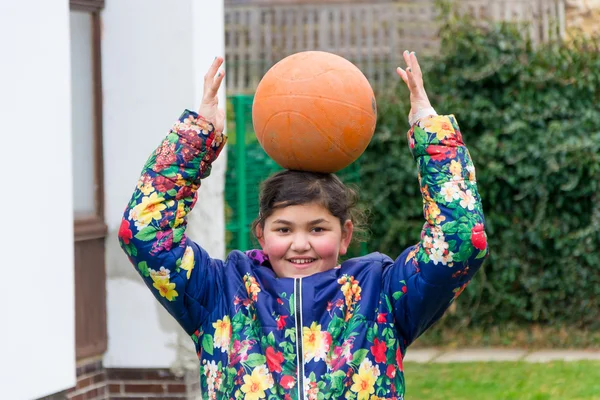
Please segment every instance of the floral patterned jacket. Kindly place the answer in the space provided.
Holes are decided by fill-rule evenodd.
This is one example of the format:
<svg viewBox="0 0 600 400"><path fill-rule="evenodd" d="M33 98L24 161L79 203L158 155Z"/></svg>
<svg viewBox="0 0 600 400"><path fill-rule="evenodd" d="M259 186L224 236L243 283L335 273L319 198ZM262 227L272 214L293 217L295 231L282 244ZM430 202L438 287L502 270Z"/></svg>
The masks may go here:
<svg viewBox="0 0 600 400"><path fill-rule="evenodd" d="M125 213L119 232L121 246L156 298L182 326L196 344L201 369L200 378L204 398L217 399L403 399L405 388L402 359L408 346L437 320L464 289L487 255L487 245L480 199L477 191L474 168L453 115L424 118L408 132L410 148L417 162L426 221L418 244L407 249L395 260L378 253L346 261L336 268L301 279L277 278L261 251L232 252L225 261L215 259L185 236L186 214L194 207L201 179L209 175L212 163L223 148L226 138L211 125L193 112L186 111L147 162Z"/></svg>

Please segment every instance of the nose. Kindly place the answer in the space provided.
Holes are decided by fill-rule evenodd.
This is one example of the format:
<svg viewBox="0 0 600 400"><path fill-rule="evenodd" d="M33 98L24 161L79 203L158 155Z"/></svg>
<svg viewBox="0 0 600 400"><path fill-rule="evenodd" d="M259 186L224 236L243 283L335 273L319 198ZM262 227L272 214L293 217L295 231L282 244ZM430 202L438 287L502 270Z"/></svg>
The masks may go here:
<svg viewBox="0 0 600 400"><path fill-rule="evenodd" d="M298 252L304 252L310 250L311 247L307 235L301 234L295 234L291 244L291 250Z"/></svg>

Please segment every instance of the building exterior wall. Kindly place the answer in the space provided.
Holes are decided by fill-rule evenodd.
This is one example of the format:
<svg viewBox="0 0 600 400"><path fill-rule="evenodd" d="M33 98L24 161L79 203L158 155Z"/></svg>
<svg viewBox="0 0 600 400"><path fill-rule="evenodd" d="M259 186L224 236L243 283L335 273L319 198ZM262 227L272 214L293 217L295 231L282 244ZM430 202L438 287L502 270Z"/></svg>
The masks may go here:
<svg viewBox="0 0 600 400"><path fill-rule="evenodd" d="M2 213L2 224L0 268L4 274L0 337L0 398L15 400L36 398L67 389L75 384L74 289L73 248L73 217L71 173L71 104L69 28L69 3L64 1L30 0L31 1L0 1L0 121L1 143L0 169L5 178L0 193L0 209Z"/></svg>
<svg viewBox="0 0 600 400"><path fill-rule="evenodd" d="M190 339L153 298L118 246L117 235L122 213L147 157L159 143L185 108L196 109L202 96L203 76L216 55L224 55L223 1L107 0L102 15L103 137L106 224L109 230L107 241L107 290L109 349L103 357L76 361L73 244L73 216L70 21L69 2L27 1L0 2L0 53L4 55L0 70L0 128L3 140L0 168L11 181L4 184L0 199L6 231L0 246L3 251L0 266L11 274L3 289L2 321L10 321L0 332L0 385L3 399L110 399L143 397L174 398L195 398L198 388L197 359ZM202 189L199 202L206 211L199 210L190 219L190 235L215 257L224 257L223 183L225 165L225 152Z"/></svg>
<svg viewBox="0 0 600 400"><path fill-rule="evenodd" d="M103 62L106 222L108 226L107 251L107 287L108 349L103 362L109 368L165 368L197 365L191 340L153 297L118 245L117 234L123 211L134 189L142 167L148 156L160 143L184 108L197 109L202 95L204 74L216 56L224 54L223 23L223 1L200 2L193 0L166 2L162 0L120 0L106 2L103 18L102 58ZM197 206L189 221L189 235L215 257L224 257L223 183L225 162L224 157L215 164L212 175L203 184ZM210 231L202 228L210 225Z"/></svg>

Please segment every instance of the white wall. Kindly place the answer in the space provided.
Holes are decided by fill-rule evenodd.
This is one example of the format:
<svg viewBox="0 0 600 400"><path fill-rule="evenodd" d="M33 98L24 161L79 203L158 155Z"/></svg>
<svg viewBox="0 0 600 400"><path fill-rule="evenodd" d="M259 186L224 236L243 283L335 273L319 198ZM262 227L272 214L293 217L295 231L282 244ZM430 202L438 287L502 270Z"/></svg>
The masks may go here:
<svg viewBox="0 0 600 400"><path fill-rule="evenodd" d="M3 273L0 319L0 398L13 400L37 398L72 387L75 383L73 227L71 176L71 132L69 18L68 1L29 0L25 1L0 1L0 125L1 143L0 170L4 177L0 192L0 209L2 213L2 223L0 268Z"/></svg>
<svg viewBox="0 0 600 400"><path fill-rule="evenodd" d="M224 54L223 1L180 0L171 2L160 0L121 0L107 1L103 16L102 56L103 60L105 184L106 208L106 220L109 230L107 242L108 350L103 361L107 367L169 367L181 361L183 352L180 342L191 345L191 340L182 338L186 334L159 305L118 246L117 233L124 209L132 193L144 163L185 108L197 110L201 98L202 78L215 56ZM206 212L197 207L190 220L189 234L215 257L224 257L223 187L225 158L223 153L210 178L204 182L198 204L205 204ZM211 226L210 233L199 226Z"/></svg>

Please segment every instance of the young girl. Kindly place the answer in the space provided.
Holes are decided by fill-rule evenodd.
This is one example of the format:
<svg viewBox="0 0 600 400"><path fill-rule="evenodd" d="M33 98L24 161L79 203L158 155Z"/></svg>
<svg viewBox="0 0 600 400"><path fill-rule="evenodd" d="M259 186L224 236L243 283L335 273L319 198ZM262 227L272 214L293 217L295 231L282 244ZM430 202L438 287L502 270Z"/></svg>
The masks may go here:
<svg viewBox="0 0 600 400"><path fill-rule="evenodd" d="M405 390L402 360L408 346L440 317L456 297L462 292L487 255L487 245L473 165L453 116L437 116L428 101L415 53L403 54L409 68L396 71L410 89L411 103L409 145L418 165L426 221L418 244L405 250L395 261L379 252L338 264L338 257L346 253L353 235L353 195L334 174L283 171L265 181L260 198L260 213L253 229L263 249L246 252L233 251L224 262L210 257L200 246L185 237L186 216L194 206L201 180L209 175L212 163L223 149L226 139L222 134L224 113L217 108L217 91L223 78L221 58L216 59L206 76L204 98L198 114L187 110L147 162L119 230L120 243L154 295L195 341L200 362L201 386L205 399L403 399Z"/></svg>

